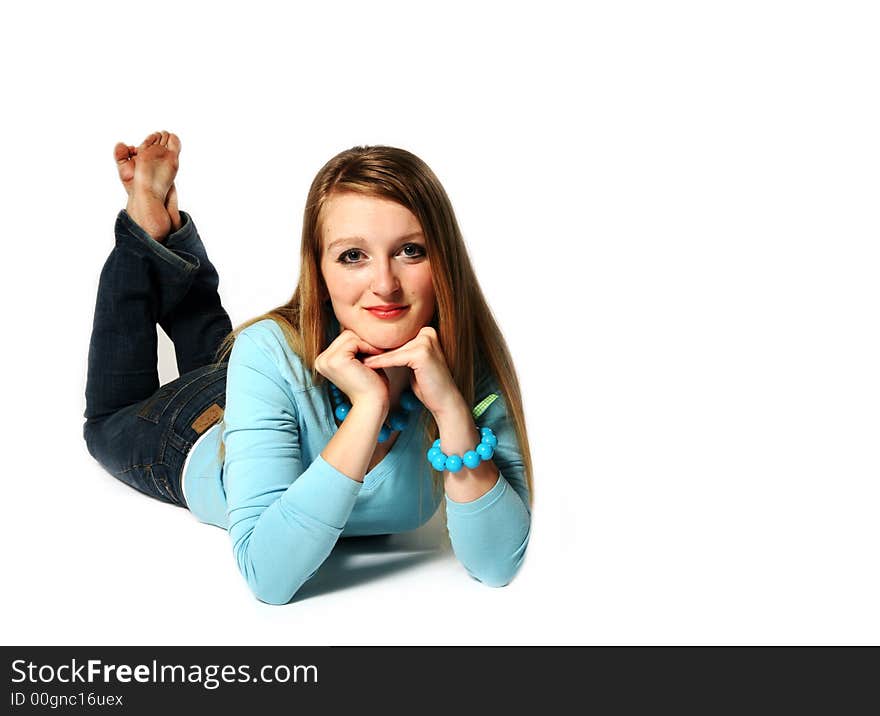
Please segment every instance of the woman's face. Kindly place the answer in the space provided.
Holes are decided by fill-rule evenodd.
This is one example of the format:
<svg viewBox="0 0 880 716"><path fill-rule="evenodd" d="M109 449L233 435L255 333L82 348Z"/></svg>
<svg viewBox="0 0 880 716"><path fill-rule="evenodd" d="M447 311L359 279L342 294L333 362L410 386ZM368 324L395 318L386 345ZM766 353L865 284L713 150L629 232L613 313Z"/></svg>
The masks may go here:
<svg viewBox="0 0 880 716"><path fill-rule="evenodd" d="M421 328L429 324L434 314L435 300L429 260L426 254L426 242L418 220L412 212L393 201L348 192L331 196L325 207L320 267L334 311L342 329L350 329L370 344L385 350L397 348L415 337ZM384 315L369 308L399 306L404 308Z"/></svg>

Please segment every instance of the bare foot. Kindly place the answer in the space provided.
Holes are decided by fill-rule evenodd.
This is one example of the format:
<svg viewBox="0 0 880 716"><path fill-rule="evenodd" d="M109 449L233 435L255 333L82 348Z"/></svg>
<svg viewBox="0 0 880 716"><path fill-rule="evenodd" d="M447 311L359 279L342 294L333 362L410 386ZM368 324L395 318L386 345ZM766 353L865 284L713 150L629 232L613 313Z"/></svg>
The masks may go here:
<svg viewBox="0 0 880 716"><path fill-rule="evenodd" d="M122 183L129 197L126 209L131 218L156 240L161 241L168 237L169 232L180 227L181 222L177 204L177 194L173 182L177 172L180 143L176 135L163 131L150 134L138 148L119 142L113 150Z"/></svg>
<svg viewBox="0 0 880 716"><path fill-rule="evenodd" d="M121 142L114 147L114 155L117 165L120 179L126 192L130 197L134 189L133 184L138 148L133 145L127 145ZM182 224L178 208L176 185L172 183L166 197L165 206L171 219L172 226L171 231L177 231ZM155 135L150 135L149 139Z"/></svg>

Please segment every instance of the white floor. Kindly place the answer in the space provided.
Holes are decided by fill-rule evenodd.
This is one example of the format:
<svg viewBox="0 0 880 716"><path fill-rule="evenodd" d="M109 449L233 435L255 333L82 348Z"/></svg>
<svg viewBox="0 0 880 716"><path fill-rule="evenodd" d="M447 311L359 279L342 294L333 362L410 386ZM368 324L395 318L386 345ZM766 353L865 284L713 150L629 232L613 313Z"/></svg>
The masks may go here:
<svg viewBox="0 0 880 716"><path fill-rule="evenodd" d="M576 519L566 519L565 495L551 483L572 485L579 477L573 473L547 480L533 522L533 534L526 562L510 586L493 590L471 579L449 551L442 510L424 528L407 534L344 540L290 604L275 606L258 603L237 571L226 532L200 523L188 512L142 495L102 472L70 431L25 470L20 469L5 478L5 582L0 629L6 644L289 644L293 645L394 644L864 643L877 639L875 570L863 558L868 552L869 522L836 523L836 534L796 513L773 515L731 493L727 506L718 505L709 491L702 493L703 513L668 490L653 492L645 480L636 496L623 480L604 486L589 478ZM544 461L546 475L561 475L559 461ZM783 498L767 490L763 499L782 505ZM849 555L840 550L847 542L855 545ZM850 508L853 517L872 507Z"/></svg>
<svg viewBox="0 0 880 716"><path fill-rule="evenodd" d="M529 611L545 589L527 563L516 580L504 589L487 588L469 577L450 551L442 508L424 528L406 534L342 539L324 565L287 606L270 606L256 601L236 569L227 532L198 522L189 512L141 495L107 475L85 454L74 459L51 488L31 491L28 515L39 520L21 519L16 548L7 553L15 579L7 583L4 638L8 643L67 644L396 644L515 643L537 639L566 639L563 631L534 632Z"/></svg>

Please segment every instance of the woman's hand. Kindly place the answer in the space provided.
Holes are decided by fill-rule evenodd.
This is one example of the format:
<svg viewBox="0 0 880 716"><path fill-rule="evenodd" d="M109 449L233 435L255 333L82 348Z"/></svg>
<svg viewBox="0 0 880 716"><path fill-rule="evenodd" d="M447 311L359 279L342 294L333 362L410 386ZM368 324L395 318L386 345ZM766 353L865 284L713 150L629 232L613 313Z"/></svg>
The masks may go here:
<svg viewBox="0 0 880 716"><path fill-rule="evenodd" d="M318 372L329 380L348 396L353 405L364 402L382 405L387 412L390 402L390 398L388 380L384 373L368 367L356 357L356 353L382 353L380 349L366 342L349 328L341 332L327 348L315 359L315 367Z"/></svg>
<svg viewBox="0 0 880 716"><path fill-rule="evenodd" d="M458 408L464 401L451 375L435 329L427 325L421 329L415 338L396 349L376 355L368 356L364 361L364 365L372 369L384 368L394 366L408 366L412 371L411 386L416 396L435 418Z"/></svg>

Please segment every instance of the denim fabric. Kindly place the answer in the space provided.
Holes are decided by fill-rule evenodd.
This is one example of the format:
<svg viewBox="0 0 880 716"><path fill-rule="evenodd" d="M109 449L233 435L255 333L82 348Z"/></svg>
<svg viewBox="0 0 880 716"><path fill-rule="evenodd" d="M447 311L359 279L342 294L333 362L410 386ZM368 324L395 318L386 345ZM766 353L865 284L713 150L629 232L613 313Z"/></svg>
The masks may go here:
<svg viewBox="0 0 880 716"><path fill-rule="evenodd" d="M192 424L214 403L225 409L226 364L214 364L217 348L233 327L217 293L219 279L189 214L181 212L183 226L163 243L156 242L122 210L115 223L115 245L101 271L88 359L84 437L90 454L113 476L156 499L187 507L180 486L183 466L189 449L206 429L203 423ZM157 366L157 322L174 343L180 378L160 387Z"/></svg>

